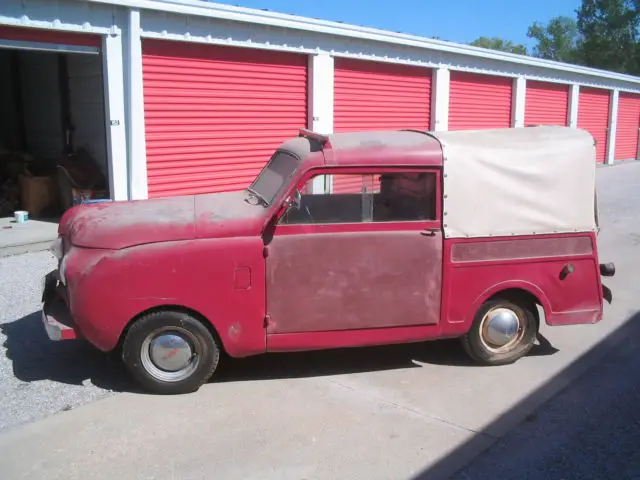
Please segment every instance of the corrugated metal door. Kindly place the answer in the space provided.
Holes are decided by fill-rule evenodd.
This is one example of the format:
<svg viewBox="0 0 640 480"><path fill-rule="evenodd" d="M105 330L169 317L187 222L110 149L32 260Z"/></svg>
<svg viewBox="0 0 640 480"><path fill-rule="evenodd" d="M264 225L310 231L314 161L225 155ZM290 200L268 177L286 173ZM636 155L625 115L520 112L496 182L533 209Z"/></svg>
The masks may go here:
<svg viewBox="0 0 640 480"><path fill-rule="evenodd" d="M155 197L236 190L247 187L279 144L307 126L307 57L303 55L230 47L222 47L165 41L143 40L143 74L149 197Z"/></svg>
<svg viewBox="0 0 640 480"><path fill-rule="evenodd" d="M353 131L413 129L426 130L430 128L432 69L405 65L338 58L335 60L334 101L334 129L336 133ZM359 191L362 186L361 178L344 176L334 177L333 192Z"/></svg>
<svg viewBox="0 0 640 480"><path fill-rule="evenodd" d="M593 136L596 142L596 156L597 162L604 162L606 157L610 102L610 92L606 90L586 87L580 87L578 110L578 127L587 131Z"/></svg>
<svg viewBox="0 0 640 480"><path fill-rule="evenodd" d="M450 83L449 116L449 130L481 129L496 128L506 128L511 127L513 79L509 78L462 72L451 72Z"/></svg>
<svg viewBox="0 0 640 480"><path fill-rule="evenodd" d="M526 85L525 118L525 126L532 125L555 125L568 126L569 95L569 85L527 80Z"/></svg>
<svg viewBox="0 0 640 480"><path fill-rule="evenodd" d="M636 95L628 93L620 93L619 99L615 148L615 160L622 160L636 159L638 155L638 142L640 122L640 95Z"/></svg>

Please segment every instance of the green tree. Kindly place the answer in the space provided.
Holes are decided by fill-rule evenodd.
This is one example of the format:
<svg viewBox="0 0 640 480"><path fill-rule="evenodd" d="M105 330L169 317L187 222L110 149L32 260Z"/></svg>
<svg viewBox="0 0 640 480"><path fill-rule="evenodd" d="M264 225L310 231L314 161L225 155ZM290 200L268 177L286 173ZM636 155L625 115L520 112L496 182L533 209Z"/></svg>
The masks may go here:
<svg viewBox="0 0 640 480"><path fill-rule="evenodd" d="M576 21L569 17L563 16L552 18L545 26L538 22L534 22L528 29L527 36L537 41L533 49L533 55L540 58L569 63L582 63L581 40Z"/></svg>
<svg viewBox="0 0 640 480"><path fill-rule="evenodd" d="M526 46L519 44L515 44L510 41L501 39L497 37L480 37L471 43L472 46L507 52L517 54L524 55L528 54Z"/></svg>
<svg viewBox="0 0 640 480"><path fill-rule="evenodd" d="M582 43L582 53L585 65L625 73L636 74L640 73L640 49L638 43L639 11L640 4L639 0L583 0L581 6L577 11L577 26L583 38Z"/></svg>

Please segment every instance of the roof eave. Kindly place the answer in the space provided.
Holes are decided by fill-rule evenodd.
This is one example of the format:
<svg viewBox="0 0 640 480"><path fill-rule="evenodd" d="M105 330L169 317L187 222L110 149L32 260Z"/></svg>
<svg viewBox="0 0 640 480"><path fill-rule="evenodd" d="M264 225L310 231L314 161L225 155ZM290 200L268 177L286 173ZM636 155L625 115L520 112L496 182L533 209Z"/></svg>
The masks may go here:
<svg viewBox="0 0 640 480"><path fill-rule="evenodd" d="M542 68L621 81L640 85L640 77L543 59L493 50L413 35L398 33L377 29L292 15L207 2L202 0L85 0L86 2L107 4L130 8L152 10L264 25L362 39L379 42L432 50Z"/></svg>

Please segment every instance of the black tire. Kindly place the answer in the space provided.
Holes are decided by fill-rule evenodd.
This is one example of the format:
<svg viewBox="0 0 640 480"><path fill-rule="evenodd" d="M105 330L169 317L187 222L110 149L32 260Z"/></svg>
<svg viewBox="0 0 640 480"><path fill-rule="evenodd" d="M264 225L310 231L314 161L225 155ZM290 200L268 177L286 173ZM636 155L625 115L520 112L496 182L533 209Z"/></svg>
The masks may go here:
<svg viewBox="0 0 640 480"><path fill-rule="evenodd" d="M219 363L221 347L218 341L202 322L186 313L171 311L160 311L146 315L135 321L126 334L122 347L122 358L132 377L148 391L159 394L181 394L195 392L212 376ZM179 371L164 370L153 362L152 338L161 332L178 337L189 345L188 349L180 352L190 352L188 363ZM165 361L171 356L167 355L161 359ZM178 349L172 349L173 357Z"/></svg>
<svg viewBox="0 0 640 480"><path fill-rule="evenodd" d="M493 366L510 364L527 355L533 346L537 336L538 324L534 311L535 305L527 306L521 306L506 300L496 299L485 302L476 313L471 328L461 339L464 350L474 361L482 365ZM512 343L501 347L493 348L483 331L484 319L486 315L497 309L508 309L518 317L519 327Z"/></svg>

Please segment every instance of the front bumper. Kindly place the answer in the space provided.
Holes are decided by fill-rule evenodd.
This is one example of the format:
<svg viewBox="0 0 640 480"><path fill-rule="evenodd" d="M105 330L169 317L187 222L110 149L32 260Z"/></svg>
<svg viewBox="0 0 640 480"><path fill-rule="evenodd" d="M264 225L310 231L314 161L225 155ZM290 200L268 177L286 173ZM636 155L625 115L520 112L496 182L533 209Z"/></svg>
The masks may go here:
<svg viewBox="0 0 640 480"><path fill-rule="evenodd" d="M60 291L61 286L59 280L58 271L54 270L44 277L42 299L43 304L42 313L42 319L45 330L50 340L56 341L77 339L79 337L78 332L74 324L71 314L64 297Z"/></svg>

